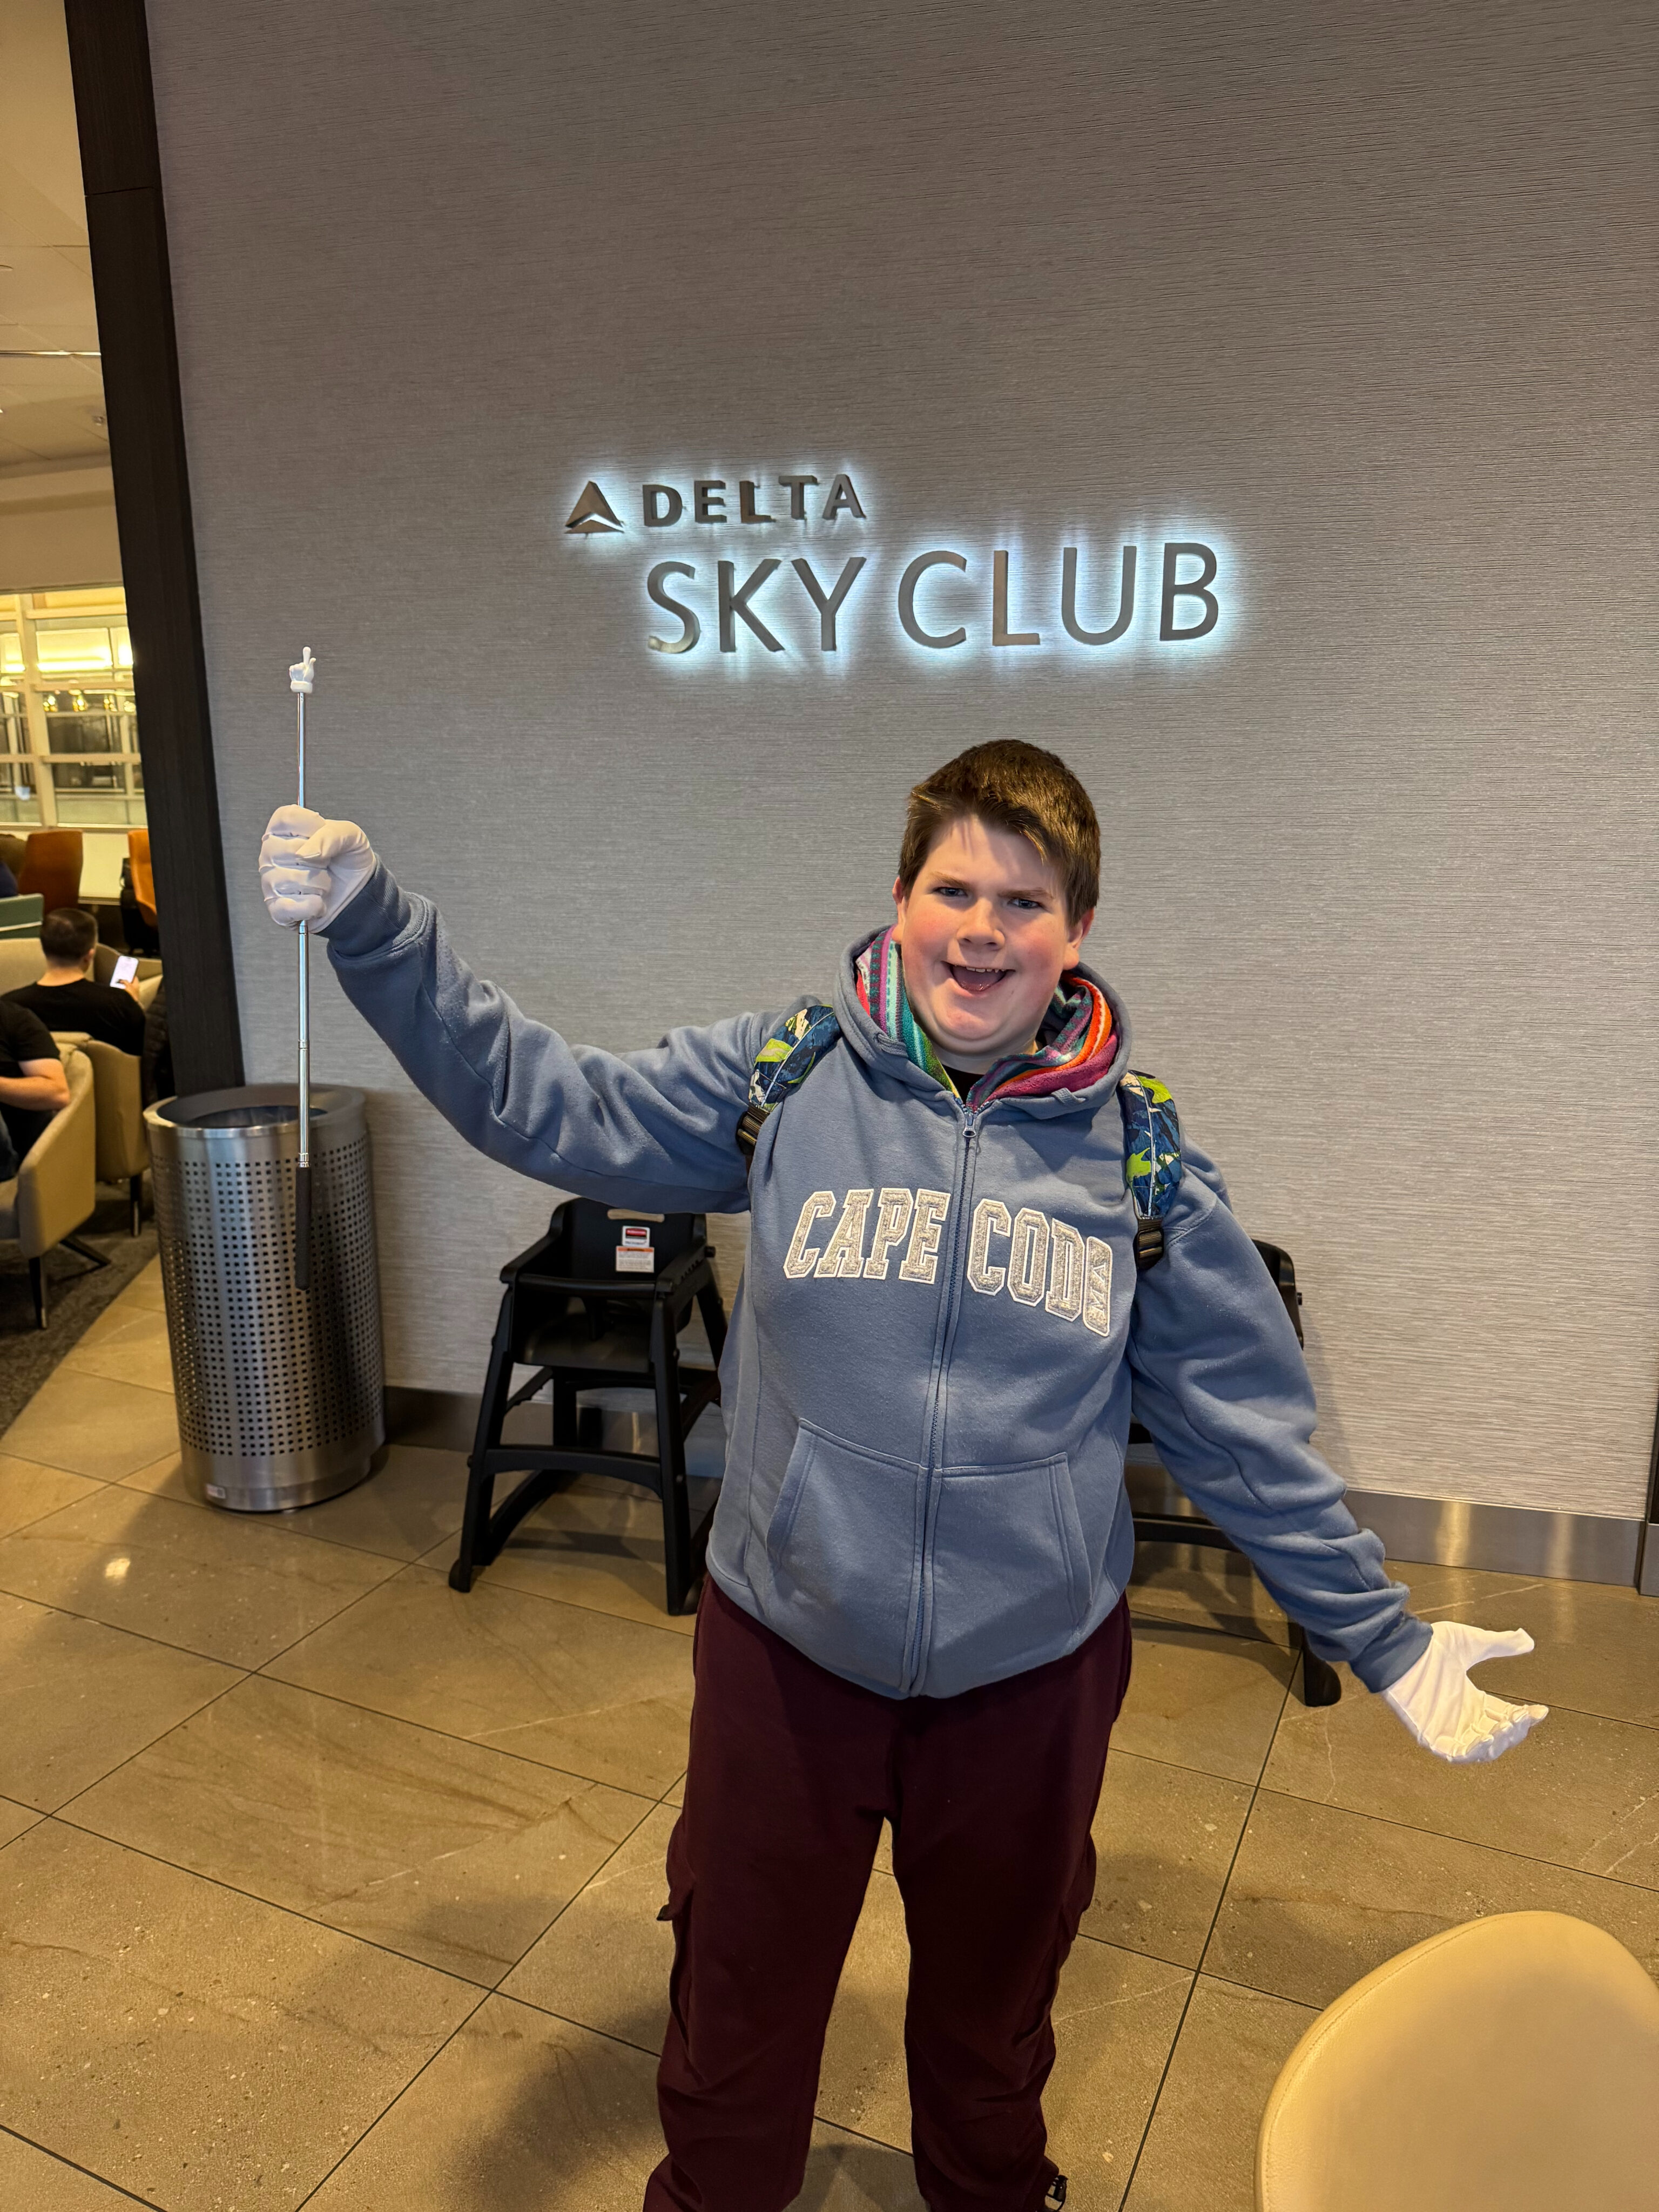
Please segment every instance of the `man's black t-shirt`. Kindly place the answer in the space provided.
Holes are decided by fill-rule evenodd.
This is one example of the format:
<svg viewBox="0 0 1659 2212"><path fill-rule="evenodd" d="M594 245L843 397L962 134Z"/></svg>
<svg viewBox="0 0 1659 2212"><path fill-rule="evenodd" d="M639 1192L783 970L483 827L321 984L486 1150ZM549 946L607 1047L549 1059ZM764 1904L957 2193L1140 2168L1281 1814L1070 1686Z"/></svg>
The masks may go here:
<svg viewBox="0 0 1659 2212"><path fill-rule="evenodd" d="M23 1062L60 1060L60 1054L44 1023L28 1008L7 997L0 997L0 1078L16 1079L23 1074ZM0 1109L19 1161L52 1118L50 1114L5 1104Z"/></svg>
<svg viewBox="0 0 1659 2212"><path fill-rule="evenodd" d="M22 1006L38 1016L50 1030L61 1032L80 1031L137 1057L143 1052L145 1023L145 1012L126 991L87 979L63 985L29 984L5 994L11 1003Z"/></svg>

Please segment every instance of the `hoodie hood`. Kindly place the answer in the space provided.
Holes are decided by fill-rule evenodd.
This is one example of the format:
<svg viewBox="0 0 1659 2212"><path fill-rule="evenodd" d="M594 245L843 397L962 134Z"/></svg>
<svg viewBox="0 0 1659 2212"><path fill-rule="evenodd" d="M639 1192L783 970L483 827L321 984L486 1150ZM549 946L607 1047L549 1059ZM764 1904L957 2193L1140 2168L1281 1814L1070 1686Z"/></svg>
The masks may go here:
<svg viewBox="0 0 1659 2212"><path fill-rule="evenodd" d="M1062 1066L1043 1066L1043 1054L1008 1058L988 1073L996 1081L981 1097L982 1078L969 1096L975 1115L996 1109L1044 1115L1097 1109L1110 1096L1129 1064L1130 1026L1127 1010L1111 987L1089 967L1080 963L1065 972L1043 1029L1070 1020L1075 1008L1060 1002L1085 992L1095 1003L1091 1048ZM889 1023L895 1014L894 991L869 988L869 972L891 936L890 925L854 941L841 962L835 1009L846 1041L866 1063L935 1098L957 1096L916 1054ZM921 1036L906 1003L907 1027ZM899 969L896 946L891 952L891 968ZM896 990L902 995L902 975Z"/></svg>

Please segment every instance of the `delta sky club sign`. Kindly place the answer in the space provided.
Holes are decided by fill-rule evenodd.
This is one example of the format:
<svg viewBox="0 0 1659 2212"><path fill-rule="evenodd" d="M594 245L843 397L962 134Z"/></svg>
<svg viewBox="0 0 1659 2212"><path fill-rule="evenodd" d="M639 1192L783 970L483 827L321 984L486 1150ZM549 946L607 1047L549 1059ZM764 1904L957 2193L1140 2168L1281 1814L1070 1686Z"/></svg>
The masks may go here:
<svg viewBox="0 0 1659 2212"><path fill-rule="evenodd" d="M642 648L678 665L715 663L718 657L843 661L884 629L902 652L941 665L951 656L1060 654L1103 666L1133 654L1179 661L1225 644L1234 612L1232 563L1223 538L1212 529L1139 530L1098 544L1073 532L1071 544L992 543L981 533L942 531L925 540L907 528L896 548L867 483L847 469L698 477L666 472L659 479L625 483L614 474L585 482L562 526L568 544L584 558L620 562L639 595Z"/></svg>

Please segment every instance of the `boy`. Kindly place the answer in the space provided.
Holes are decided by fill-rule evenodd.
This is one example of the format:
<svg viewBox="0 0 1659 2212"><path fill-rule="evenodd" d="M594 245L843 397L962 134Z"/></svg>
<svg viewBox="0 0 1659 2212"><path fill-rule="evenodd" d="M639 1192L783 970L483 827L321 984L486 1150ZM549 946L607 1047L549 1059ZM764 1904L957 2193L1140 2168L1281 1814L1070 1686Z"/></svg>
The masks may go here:
<svg viewBox="0 0 1659 2212"><path fill-rule="evenodd" d="M1417 1622L1310 1445L1314 1402L1292 1328L1208 1160L1188 1143L1158 1261L1138 1275L1117 1085L1127 1069L1127 1018L1113 992L1079 963L1097 897L1098 827L1084 788L1054 754L1006 740L970 749L912 792L890 927L847 955L835 999L841 1041L760 1124L747 1184L736 1134L775 1016L746 1015L622 1056L569 1047L461 966L429 904L401 893L356 826L279 809L260 852L265 897L276 920L324 928L341 982L429 1099L490 1156L567 1190L653 1211L750 1211L750 1250L721 1369L729 1449L698 1622L690 1771L667 1863L677 1952L659 2091L668 2154L647 2186L647 2212L780 2212L802 2185L823 2032L885 1816L913 1957L906 2029L918 2187L933 2212L1028 2212L1065 2197L1041 2117L1055 1981L1093 1887L1091 1824L1130 1662L1126 1591L1133 1541L1121 1470L1132 1403L1186 1489L1242 1545L1283 1606L1443 1757L1496 1757L1543 1714L1485 1698L1466 1680L1474 1659L1531 1649L1529 1638Z"/></svg>

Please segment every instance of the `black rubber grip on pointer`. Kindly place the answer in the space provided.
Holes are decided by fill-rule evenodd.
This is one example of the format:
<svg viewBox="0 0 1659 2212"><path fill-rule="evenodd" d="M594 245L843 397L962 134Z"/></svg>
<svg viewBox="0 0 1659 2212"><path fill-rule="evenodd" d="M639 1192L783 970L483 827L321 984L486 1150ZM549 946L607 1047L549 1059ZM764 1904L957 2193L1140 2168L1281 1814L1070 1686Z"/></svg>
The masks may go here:
<svg viewBox="0 0 1659 2212"><path fill-rule="evenodd" d="M299 1164L295 1170L295 1194L294 1277L295 1289L307 1292L311 1287L311 1169L309 1164Z"/></svg>

